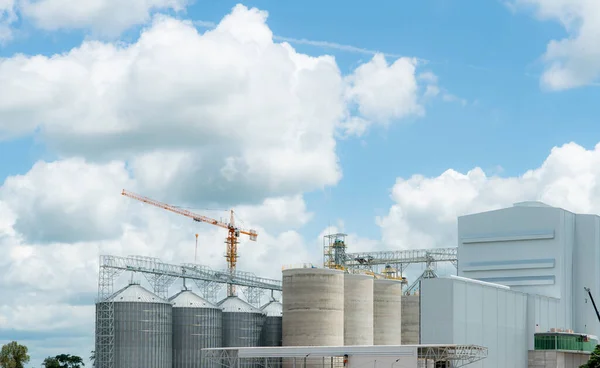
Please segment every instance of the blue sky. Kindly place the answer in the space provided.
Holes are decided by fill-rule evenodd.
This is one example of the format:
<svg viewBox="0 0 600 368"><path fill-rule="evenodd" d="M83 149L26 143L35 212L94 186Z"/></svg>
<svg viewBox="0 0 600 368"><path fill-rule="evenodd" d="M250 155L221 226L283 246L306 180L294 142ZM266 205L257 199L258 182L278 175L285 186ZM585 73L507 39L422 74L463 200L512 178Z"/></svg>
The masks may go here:
<svg viewBox="0 0 600 368"><path fill-rule="evenodd" d="M582 212L600 212L598 132L600 59L586 51L587 34L578 34L578 24L589 24L590 2L578 0L579 7L565 7L567 0L555 0L553 8L539 0L390 1L372 5L338 1L316 2L247 1L242 4L269 12L266 23L277 43L287 40L297 53L314 57L333 55L338 74L325 59L310 59L322 68L319 73L297 77L305 89L288 94L277 82L309 68L278 47L265 46L264 27L254 13L242 12L233 18L242 31L231 25L218 32L222 46L204 44L179 23L151 23L150 16L127 17L136 12L110 0L96 0L101 11L93 13L88 2L72 3L80 8L63 17L57 0L41 0L40 7L27 9L18 2L11 14L0 9L0 29L10 29L13 35L0 46L0 247L11 256L0 263L8 272L0 281L0 291L15 298L0 306L0 343L12 336L31 342L35 366L70 338L76 353L86 357L93 344L93 300L83 301L95 292L97 258L100 253L144 254L178 262L187 259L194 232L200 232L200 245L207 248L202 263L223 268L221 232L197 226L175 216L132 204L118 195L122 187L139 190L159 200L200 208L235 205L245 220L260 228L260 244L243 246L240 268L277 278L282 263L320 259L319 235L342 222L354 249L399 249L454 246L457 215L536 199ZM194 21L202 37L232 11L237 1L194 1L182 11L164 8L148 12ZM369 101L346 101L351 89L362 96L377 96L383 110L408 109L418 103L425 113L393 116L386 124L363 112ZM337 110L372 122L362 135L339 136ZM385 53L387 78L373 89L366 82L378 79L372 69L361 83L359 69L375 65L373 52ZM28 327L7 321L24 321L26 300L35 295L38 319ZM414 71L389 66L400 57L419 59ZM426 99L424 88L434 85L440 93ZM420 89L413 92L397 80L417 83ZM428 85L422 73L433 73L438 80ZM254 93L241 94L242 86L252 86ZM564 39L568 40L553 48L548 45ZM67 267L56 267L57 262L69 262ZM410 94L416 101L400 100ZM138 40L144 28L146 40Z"/></svg>

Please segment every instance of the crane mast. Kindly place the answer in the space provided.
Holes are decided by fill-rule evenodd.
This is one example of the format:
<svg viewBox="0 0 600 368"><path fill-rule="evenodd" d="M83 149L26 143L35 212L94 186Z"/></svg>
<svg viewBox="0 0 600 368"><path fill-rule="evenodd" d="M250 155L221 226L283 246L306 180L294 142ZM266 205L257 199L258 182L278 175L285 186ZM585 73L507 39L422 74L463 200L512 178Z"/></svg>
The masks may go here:
<svg viewBox="0 0 600 368"><path fill-rule="evenodd" d="M202 222L211 224L228 230L228 234L225 241L226 245L226 252L225 256L227 263L230 276L234 276L238 258L237 247L238 247L240 234L248 235L251 241L256 241L258 234L255 230L247 230L241 229L235 226L234 211L230 209L230 217L229 224L212 218L194 213L190 211L179 208L123 189L122 195L169 211L178 214L185 216L192 219L197 222ZM236 296L235 285L227 283L227 296ZM197 242L197 234L196 239Z"/></svg>

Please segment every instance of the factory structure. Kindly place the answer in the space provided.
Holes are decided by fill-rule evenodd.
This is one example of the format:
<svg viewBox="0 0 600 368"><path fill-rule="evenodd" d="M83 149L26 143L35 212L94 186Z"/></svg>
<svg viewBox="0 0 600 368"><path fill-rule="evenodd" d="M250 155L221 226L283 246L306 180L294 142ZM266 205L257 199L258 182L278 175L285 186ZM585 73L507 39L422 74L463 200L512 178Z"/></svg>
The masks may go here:
<svg viewBox="0 0 600 368"><path fill-rule="evenodd" d="M141 256L101 256L98 299L96 306L96 368L305 367L467 367L490 368L581 367L599 342L600 322L593 300L600 292L600 216L573 213L538 202L524 202L505 208L458 217L458 246L449 248L349 253L344 233L325 236L323 264L283 267L281 280L268 279L235 269L218 271L193 263L176 265ZM149 287L131 281L115 289L116 280L124 273L143 275ZM451 263L456 269L456 275L438 276L435 265L441 262ZM426 268L414 281L403 276L412 264L422 264ZM179 291L171 292L177 279L183 283ZM225 286L227 291L223 296L218 295Z"/></svg>

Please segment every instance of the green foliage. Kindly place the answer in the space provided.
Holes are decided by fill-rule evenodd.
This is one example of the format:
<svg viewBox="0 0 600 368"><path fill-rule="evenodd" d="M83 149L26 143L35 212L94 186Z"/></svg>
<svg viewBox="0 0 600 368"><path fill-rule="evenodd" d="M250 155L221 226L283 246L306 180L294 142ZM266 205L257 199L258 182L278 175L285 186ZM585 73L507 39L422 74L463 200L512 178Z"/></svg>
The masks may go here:
<svg viewBox="0 0 600 368"><path fill-rule="evenodd" d="M81 357L73 355L67 354L61 354L54 357L49 357L45 359L42 365L46 368L80 368L85 365Z"/></svg>
<svg viewBox="0 0 600 368"><path fill-rule="evenodd" d="M48 357L43 361L42 366L46 368L60 368L60 364L56 358L52 357Z"/></svg>
<svg viewBox="0 0 600 368"><path fill-rule="evenodd" d="M28 349L26 346L18 344L15 340L9 343L4 345L0 351L0 368L24 368L24 364L29 363L30 357L28 354Z"/></svg>
<svg viewBox="0 0 600 368"><path fill-rule="evenodd" d="M600 368L600 345L597 345L595 349L590 356L590 358L588 362L580 367L581 368Z"/></svg>

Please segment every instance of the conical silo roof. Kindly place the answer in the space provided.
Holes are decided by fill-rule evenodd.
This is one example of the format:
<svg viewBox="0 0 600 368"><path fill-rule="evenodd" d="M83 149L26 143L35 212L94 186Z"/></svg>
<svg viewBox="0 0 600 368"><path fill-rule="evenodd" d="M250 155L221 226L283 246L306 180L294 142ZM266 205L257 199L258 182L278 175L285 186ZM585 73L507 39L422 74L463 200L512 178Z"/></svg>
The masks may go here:
<svg viewBox="0 0 600 368"><path fill-rule="evenodd" d="M218 307L194 293L190 290L183 290L170 298L169 300L173 305L174 308L200 308L217 309Z"/></svg>
<svg viewBox="0 0 600 368"><path fill-rule="evenodd" d="M236 296L230 296L218 303L218 307L220 307L224 313L258 313L262 314L263 312L259 309L254 307Z"/></svg>
<svg viewBox="0 0 600 368"><path fill-rule="evenodd" d="M137 284L131 284L118 291L109 298L108 301L117 302L135 302L158 303L169 303L150 291Z"/></svg>
<svg viewBox="0 0 600 368"><path fill-rule="evenodd" d="M283 313L283 307L281 303L277 301L274 300L261 307L262 312L268 317L281 317Z"/></svg>

